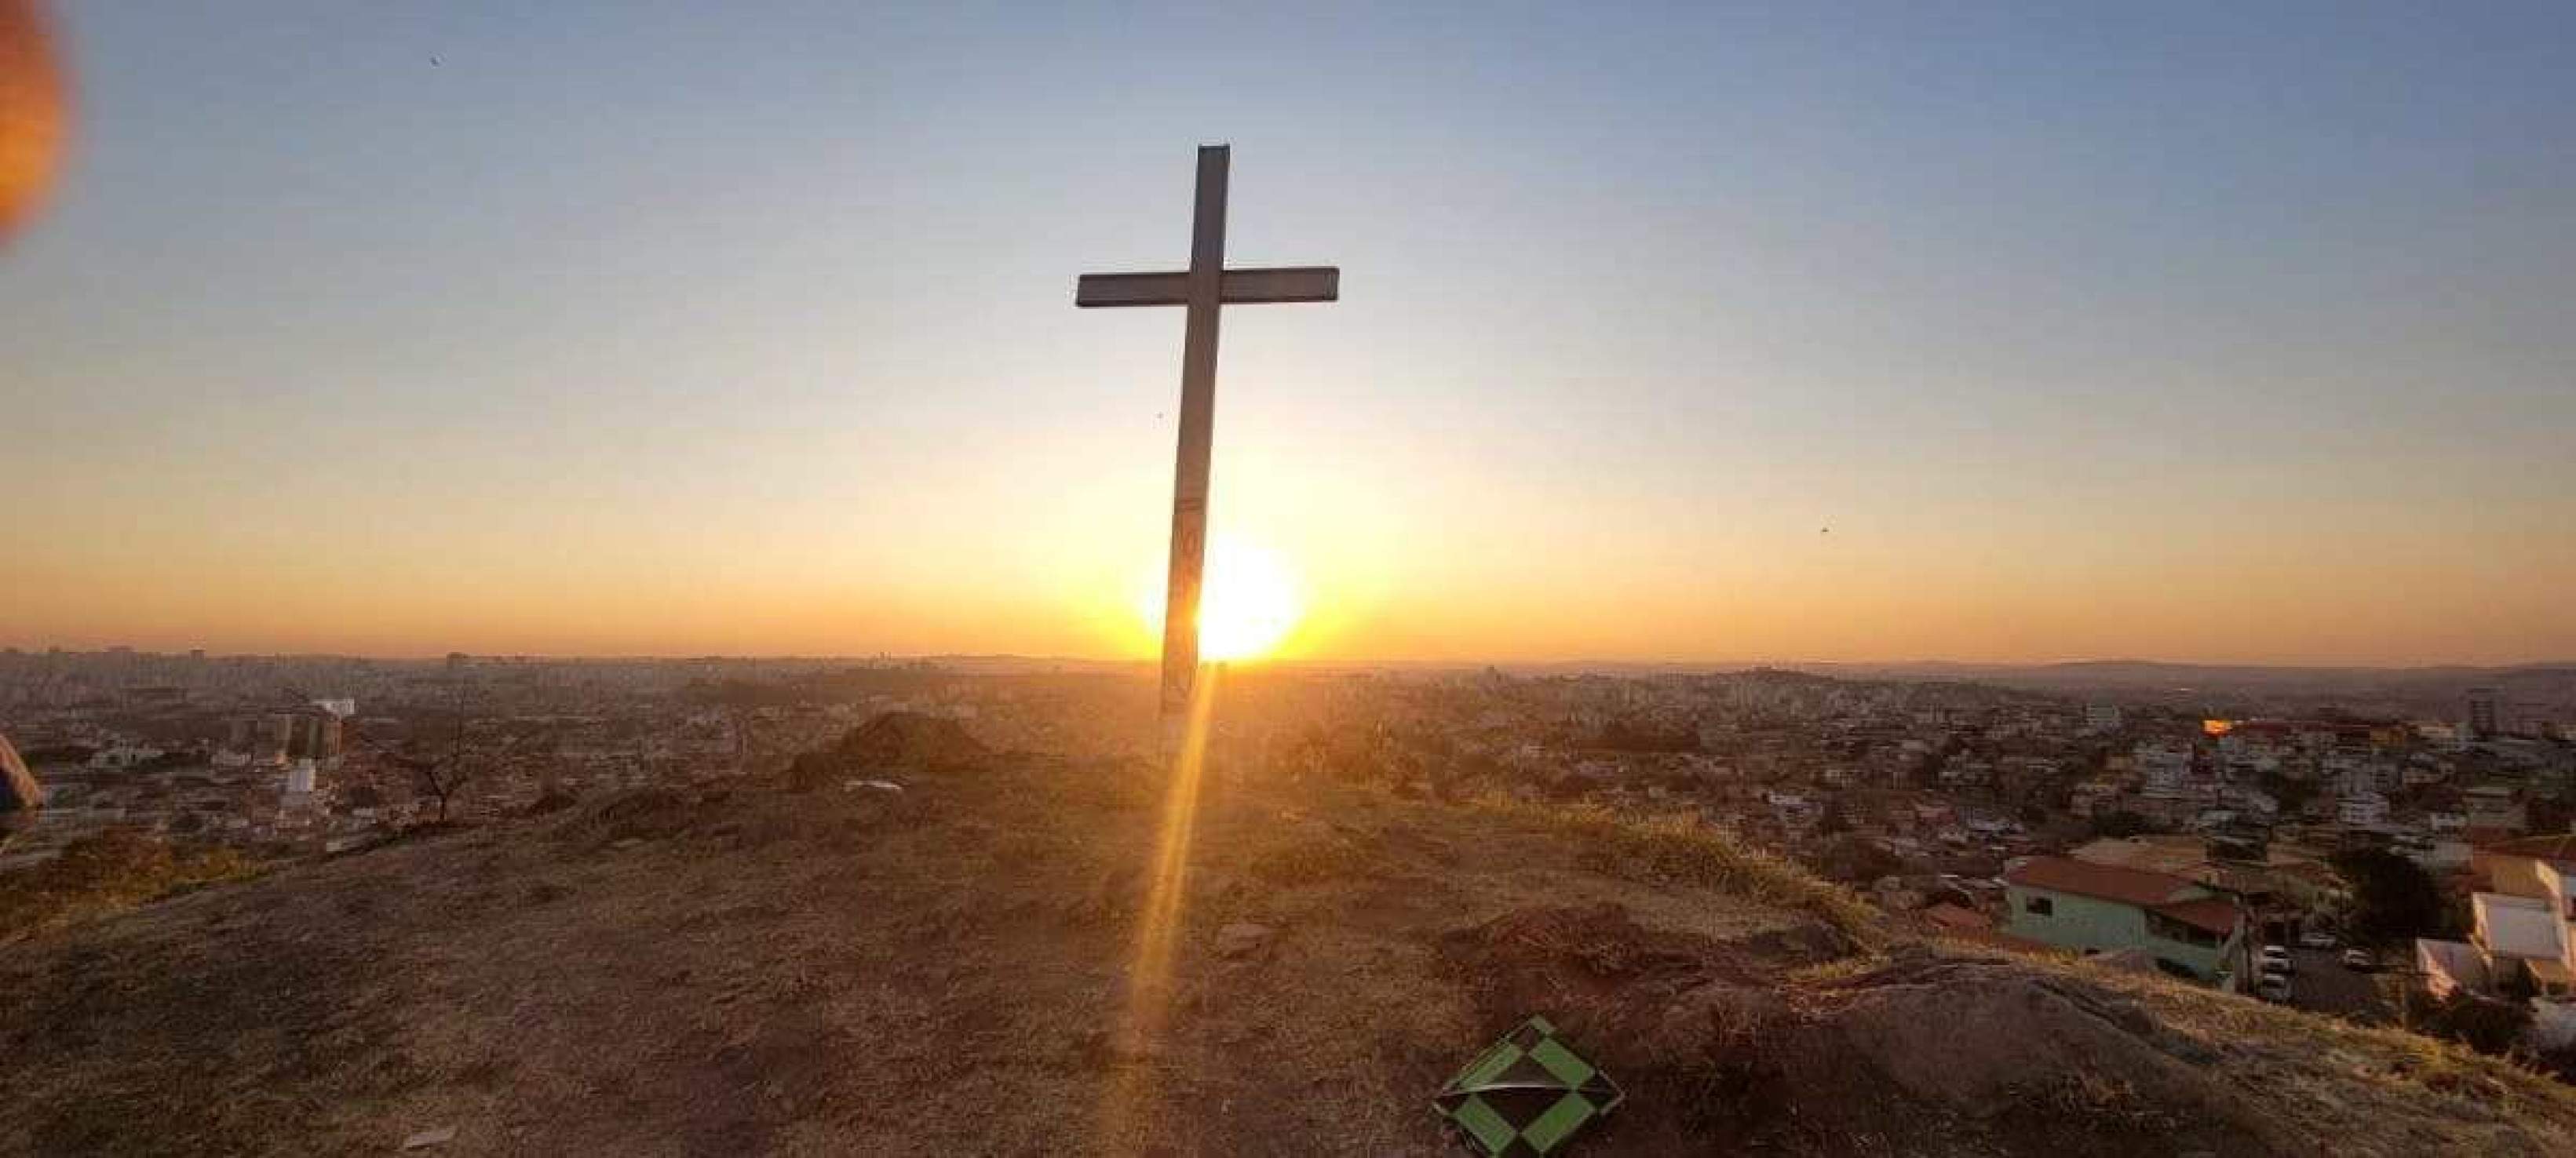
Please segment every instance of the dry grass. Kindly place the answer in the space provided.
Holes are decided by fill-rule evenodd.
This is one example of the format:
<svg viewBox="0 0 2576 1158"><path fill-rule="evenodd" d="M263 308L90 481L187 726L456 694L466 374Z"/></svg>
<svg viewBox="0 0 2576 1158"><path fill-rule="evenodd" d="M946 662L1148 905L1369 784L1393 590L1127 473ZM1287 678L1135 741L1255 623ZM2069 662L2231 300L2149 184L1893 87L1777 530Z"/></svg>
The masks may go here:
<svg viewBox="0 0 2576 1158"><path fill-rule="evenodd" d="M261 864L233 849L182 850L157 837L131 830L117 829L82 838L65 847L59 856L10 876L0 888L0 944L122 911L199 886L254 877L261 871Z"/></svg>
<svg viewBox="0 0 2576 1158"><path fill-rule="evenodd" d="M2114 968L2063 953L2023 952L1977 943L1944 941L1944 955L1997 960L2106 989L2134 1000L2169 1030L2213 1047L2215 1069L2242 1078L2246 1089L2263 1092L2279 1116L2323 1130L2349 1127L2335 1122L2332 1108L2382 1112L2385 1121L2440 1120L2494 1126L2512 1122L2558 1139L2576 1151L2576 1091L2547 1075L2425 1035L2302 1011L2198 986L2158 974ZM2354 1153L2402 1152L2424 1140L2392 1135L2355 1143Z"/></svg>
<svg viewBox="0 0 2576 1158"><path fill-rule="evenodd" d="M1469 807L1549 829L1583 842L1593 866L1620 878L1647 884L1675 883L1723 892L1765 905L1815 916L1864 946L1882 943L1886 935L1880 913L1851 890L1822 880L1791 860L1739 843L1687 816L1630 816L1592 804L1561 805L1539 804L1498 792L1471 800Z"/></svg>
<svg viewBox="0 0 2576 1158"><path fill-rule="evenodd" d="M1790 985L1815 987L1847 982L1873 972L1886 964L1886 957L1875 954L1855 954L1850 956L1796 968L1785 974L1783 980Z"/></svg>

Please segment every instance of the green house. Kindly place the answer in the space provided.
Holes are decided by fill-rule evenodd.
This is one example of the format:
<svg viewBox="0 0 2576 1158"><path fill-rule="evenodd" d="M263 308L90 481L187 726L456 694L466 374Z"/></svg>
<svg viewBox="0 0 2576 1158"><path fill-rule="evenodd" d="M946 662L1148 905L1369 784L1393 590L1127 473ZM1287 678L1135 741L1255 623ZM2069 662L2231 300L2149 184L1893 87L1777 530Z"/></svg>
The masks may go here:
<svg viewBox="0 0 2576 1158"><path fill-rule="evenodd" d="M2137 950L2148 954L2163 971L2234 989L2245 975L2246 916L2235 899L2182 877L2061 857L2034 857L2004 875L2008 916L2005 930L2016 937L2089 954Z"/></svg>

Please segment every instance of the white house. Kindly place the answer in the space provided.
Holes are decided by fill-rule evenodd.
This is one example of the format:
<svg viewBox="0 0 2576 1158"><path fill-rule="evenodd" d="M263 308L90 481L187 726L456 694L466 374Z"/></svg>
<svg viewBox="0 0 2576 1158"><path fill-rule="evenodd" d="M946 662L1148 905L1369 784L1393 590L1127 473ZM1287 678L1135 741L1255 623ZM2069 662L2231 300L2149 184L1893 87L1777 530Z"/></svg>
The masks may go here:
<svg viewBox="0 0 2576 1158"><path fill-rule="evenodd" d="M2468 826L2474 828L2520 832L2528 828L2527 812L2523 803L2515 797L2512 789L2500 786L2479 786L2462 791L2462 795Z"/></svg>
<svg viewBox="0 0 2576 1158"><path fill-rule="evenodd" d="M2189 795L2192 782L2193 755L2189 748L2179 749L2141 744L2133 752L2133 762L2140 779L2142 795L2152 799L2172 799Z"/></svg>
<svg viewBox="0 0 2576 1158"><path fill-rule="evenodd" d="M2385 824L2389 815L2389 803L2386 797L2374 792L2343 796L2338 805L2337 818L2343 825L2351 827L2374 827Z"/></svg>
<svg viewBox="0 0 2576 1158"><path fill-rule="evenodd" d="M2475 859L2485 868L2490 889L2472 895L2473 928L2469 942L2418 941L2418 961L2442 964L2442 977L2427 979L2437 993L2452 983L2484 988L2519 974L2527 977L2540 995L2551 1001L2553 1019L2566 1012L2565 1000L2576 996L2576 834L2524 838L2479 850ZM2480 966L2472 971L2462 963L2473 954Z"/></svg>
<svg viewBox="0 0 2576 1158"><path fill-rule="evenodd" d="M157 747L121 742L94 752L88 763L88 767L100 769L122 769L159 758L166 753Z"/></svg>

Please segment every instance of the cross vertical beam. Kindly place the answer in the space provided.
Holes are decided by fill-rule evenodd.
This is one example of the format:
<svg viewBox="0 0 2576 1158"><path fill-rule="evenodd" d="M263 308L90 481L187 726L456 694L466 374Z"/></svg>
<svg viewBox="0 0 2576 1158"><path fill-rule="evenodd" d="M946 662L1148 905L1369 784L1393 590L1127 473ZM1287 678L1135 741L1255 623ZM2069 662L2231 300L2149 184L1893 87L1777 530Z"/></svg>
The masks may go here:
<svg viewBox="0 0 2576 1158"><path fill-rule="evenodd" d="M1230 147L1211 144L1198 149L1191 260L1186 272L1081 274L1076 287L1077 307L1185 306L1182 397L1179 421L1159 707L1167 753L1188 721L1199 668L1199 633L1207 530L1214 394L1220 315L1223 305L1337 301L1339 269L1325 266L1226 269L1224 264Z"/></svg>
<svg viewBox="0 0 2576 1158"><path fill-rule="evenodd" d="M1198 150L1191 256L1187 277L1183 371L1166 606L1160 711L1166 730L1186 717L1199 663L1199 626L1212 449L1213 398L1222 298L1230 146L1209 145Z"/></svg>

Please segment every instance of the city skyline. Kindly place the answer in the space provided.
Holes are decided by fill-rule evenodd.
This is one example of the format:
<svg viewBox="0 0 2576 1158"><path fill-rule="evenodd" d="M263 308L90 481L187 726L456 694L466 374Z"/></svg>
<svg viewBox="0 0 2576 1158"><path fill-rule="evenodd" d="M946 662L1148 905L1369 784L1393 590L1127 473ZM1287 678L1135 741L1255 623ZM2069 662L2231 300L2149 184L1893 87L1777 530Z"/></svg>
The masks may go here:
<svg viewBox="0 0 2576 1158"><path fill-rule="evenodd" d="M1183 265L1191 146L1236 141L1234 252L1253 265L1329 257L1351 273L1332 312L1248 311L1226 320L1213 527L1279 559L1303 601L1278 655L1323 661L2034 662L2112 658L2303 665L2514 664L2576 657L2575 244L2570 14L2544 5L2443 13L2354 5L2128 14L1886 7L1665 18L1538 9L1084 14L1041 36L1020 13L463 7L388 16L330 6L89 6L58 13L78 119L60 185L0 258L15 544L0 645L359 654L1151 656L1150 590L1162 563L1177 380L1173 310L1078 317L1067 300L1077 272Z"/></svg>

